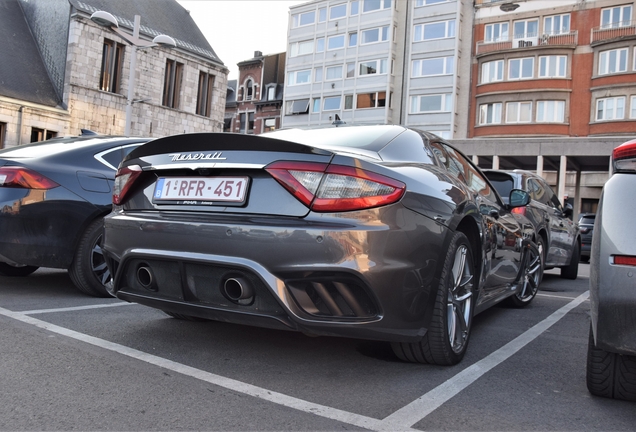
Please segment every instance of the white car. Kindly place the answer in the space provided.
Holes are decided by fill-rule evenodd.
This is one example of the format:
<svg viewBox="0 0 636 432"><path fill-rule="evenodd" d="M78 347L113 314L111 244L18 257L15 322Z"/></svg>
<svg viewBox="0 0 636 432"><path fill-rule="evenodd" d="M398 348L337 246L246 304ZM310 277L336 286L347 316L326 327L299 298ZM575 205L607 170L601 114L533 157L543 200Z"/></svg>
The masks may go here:
<svg viewBox="0 0 636 432"><path fill-rule="evenodd" d="M598 207L592 243L590 275L591 325L588 348L587 369L587 387L592 394L611 398L636 401L636 232L633 228L633 222L636 211L636 138L615 148L612 155L612 176L605 184Z"/></svg>

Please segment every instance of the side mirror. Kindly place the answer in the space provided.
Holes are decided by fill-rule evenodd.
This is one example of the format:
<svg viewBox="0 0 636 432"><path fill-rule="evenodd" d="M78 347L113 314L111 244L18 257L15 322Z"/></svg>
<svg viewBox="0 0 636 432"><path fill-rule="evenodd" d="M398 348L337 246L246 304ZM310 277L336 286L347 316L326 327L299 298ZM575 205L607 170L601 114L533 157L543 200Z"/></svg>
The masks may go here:
<svg viewBox="0 0 636 432"><path fill-rule="evenodd" d="M530 200L530 195L526 191L518 189L512 189L509 196L509 207L512 208L525 206L529 204Z"/></svg>

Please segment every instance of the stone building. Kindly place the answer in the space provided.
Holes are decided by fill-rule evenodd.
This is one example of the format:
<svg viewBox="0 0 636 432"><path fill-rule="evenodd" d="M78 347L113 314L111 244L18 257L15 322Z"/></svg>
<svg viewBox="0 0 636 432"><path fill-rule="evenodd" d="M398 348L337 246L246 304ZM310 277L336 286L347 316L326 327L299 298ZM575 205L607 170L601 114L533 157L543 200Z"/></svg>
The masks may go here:
<svg viewBox="0 0 636 432"><path fill-rule="evenodd" d="M0 57L12 60L0 62L0 146L8 147L58 136L78 135L83 128L102 134L122 135L126 129L126 109L130 98L131 108L129 129L131 135L156 137L179 133L222 131L228 71L185 9L174 0L3 0L0 4L0 33L4 42L0 48ZM116 21L119 28L101 26L90 19L96 11L107 11ZM152 44L153 38L167 34L175 43L174 47ZM128 93L131 75L130 64L134 64L132 94ZM138 38L133 33L136 26L139 30Z"/></svg>
<svg viewBox="0 0 636 432"><path fill-rule="evenodd" d="M257 134L281 128L281 110L283 98L286 53L263 55L261 51L255 51L253 58L238 63L239 73L239 78L228 83L225 116L225 131L230 132L250 134Z"/></svg>

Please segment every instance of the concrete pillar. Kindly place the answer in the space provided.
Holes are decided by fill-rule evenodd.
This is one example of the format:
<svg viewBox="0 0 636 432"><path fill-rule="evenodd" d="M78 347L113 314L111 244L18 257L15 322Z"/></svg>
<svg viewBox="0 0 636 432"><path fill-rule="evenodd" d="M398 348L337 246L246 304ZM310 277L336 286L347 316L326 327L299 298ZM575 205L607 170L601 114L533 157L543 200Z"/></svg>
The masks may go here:
<svg viewBox="0 0 636 432"><path fill-rule="evenodd" d="M581 206L581 195L580 191L581 181L581 173L580 169L576 171L575 188L575 196L573 210L573 220L576 221L578 220L578 216L580 212Z"/></svg>
<svg viewBox="0 0 636 432"><path fill-rule="evenodd" d="M476 155L472 155L472 162L476 165L478 166L479 162L479 157Z"/></svg>
<svg viewBox="0 0 636 432"><path fill-rule="evenodd" d="M566 185L567 162L567 158L564 154L560 158L560 166L558 178L558 196L559 200L563 205L565 204L564 200Z"/></svg>
<svg viewBox="0 0 636 432"><path fill-rule="evenodd" d="M499 156L495 155L493 156L492 169L499 169Z"/></svg>
<svg viewBox="0 0 636 432"><path fill-rule="evenodd" d="M544 163L542 155L538 155L537 158L537 163L536 174L541 177L543 177L543 163Z"/></svg>

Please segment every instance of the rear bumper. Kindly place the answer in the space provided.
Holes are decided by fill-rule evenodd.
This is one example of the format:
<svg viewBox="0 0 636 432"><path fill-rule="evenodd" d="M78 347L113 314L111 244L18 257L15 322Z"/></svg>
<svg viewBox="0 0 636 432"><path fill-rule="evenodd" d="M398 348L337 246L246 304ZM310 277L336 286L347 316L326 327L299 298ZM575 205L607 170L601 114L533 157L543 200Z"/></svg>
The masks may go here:
<svg viewBox="0 0 636 432"><path fill-rule="evenodd" d="M446 228L399 205L350 214L345 217L311 215L303 220L291 218L239 217L200 215L163 215L159 213L113 213L105 219L105 240L103 249L114 279L111 293L121 299L172 312L223 321L323 335L406 342L420 339L426 332L437 287L439 254L444 248L448 232ZM226 281L241 279L250 295L239 299L227 290Z"/></svg>

